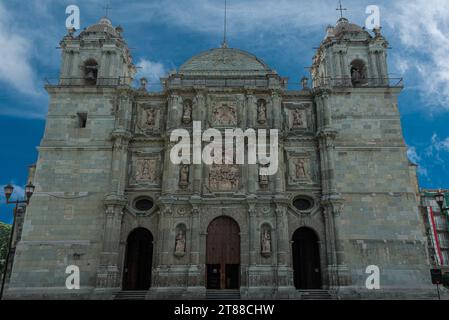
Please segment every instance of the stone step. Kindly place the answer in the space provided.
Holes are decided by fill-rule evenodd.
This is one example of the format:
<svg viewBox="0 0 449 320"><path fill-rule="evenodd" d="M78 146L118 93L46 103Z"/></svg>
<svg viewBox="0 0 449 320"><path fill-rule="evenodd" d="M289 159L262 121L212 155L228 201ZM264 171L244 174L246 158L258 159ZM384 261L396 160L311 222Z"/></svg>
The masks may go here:
<svg viewBox="0 0 449 320"><path fill-rule="evenodd" d="M301 300L335 300L335 298L332 294L332 293L326 290L298 290Z"/></svg>
<svg viewBox="0 0 449 320"><path fill-rule="evenodd" d="M240 291L238 290L207 290L206 294L206 298L212 300L240 300L241 296L240 295Z"/></svg>
<svg viewBox="0 0 449 320"><path fill-rule="evenodd" d="M114 296L114 300L145 300L145 299L147 292L148 291L120 291Z"/></svg>

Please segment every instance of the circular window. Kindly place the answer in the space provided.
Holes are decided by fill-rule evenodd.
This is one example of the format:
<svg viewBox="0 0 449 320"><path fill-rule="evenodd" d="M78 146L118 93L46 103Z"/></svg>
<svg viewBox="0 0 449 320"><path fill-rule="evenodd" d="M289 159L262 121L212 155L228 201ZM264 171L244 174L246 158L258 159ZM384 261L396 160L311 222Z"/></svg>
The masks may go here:
<svg viewBox="0 0 449 320"><path fill-rule="evenodd" d="M308 198L302 197L297 197L293 202L293 206L297 209L301 211L307 211L311 209L312 209L313 205L314 205L312 200Z"/></svg>
<svg viewBox="0 0 449 320"><path fill-rule="evenodd" d="M134 206L138 211L148 211L152 209L154 205L153 201L151 199L147 198L140 198L135 201Z"/></svg>

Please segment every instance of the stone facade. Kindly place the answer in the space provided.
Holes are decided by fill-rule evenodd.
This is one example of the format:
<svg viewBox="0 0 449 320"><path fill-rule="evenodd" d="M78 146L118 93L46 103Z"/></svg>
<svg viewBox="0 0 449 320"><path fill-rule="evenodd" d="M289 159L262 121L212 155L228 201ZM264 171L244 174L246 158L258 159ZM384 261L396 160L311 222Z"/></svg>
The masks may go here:
<svg viewBox="0 0 449 320"><path fill-rule="evenodd" d="M418 204L410 173L397 105L401 84L392 84L388 78L386 59L387 42L377 31L374 36L343 19L330 28L314 59L311 88L288 90L287 81L253 55L236 49L218 48L194 57L164 79L162 92L151 93L142 88L134 89L131 85L135 70L120 29L113 28L109 20L103 19L77 36L69 35L62 40L63 58L60 83L46 87L51 99L44 138L41 143L34 181L37 189L27 210L21 239L16 249L13 270L7 292L7 298L46 298L111 299L123 286L128 235L139 227L149 230L153 237L151 285L147 298L204 298L206 294L206 260L208 227L217 217L230 217L238 224L240 241L239 287L242 298L297 298L301 295L294 284L293 241L297 230L306 227L314 231L318 239L321 288L341 298L400 298L433 297L423 224L418 213ZM259 165L174 165L170 160L170 134L174 129L183 128L192 131L192 121L200 121L203 128L280 129L279 168L275 176L259 176ZM67 265L78 265L81 271L81 290L68 291L65 287ZM381 290L372 291L365 288L368 265L378 265L381 271ZM80 126L79 118L87 116L87 122ZM149 207L139 207L143 198Z"/></svg>

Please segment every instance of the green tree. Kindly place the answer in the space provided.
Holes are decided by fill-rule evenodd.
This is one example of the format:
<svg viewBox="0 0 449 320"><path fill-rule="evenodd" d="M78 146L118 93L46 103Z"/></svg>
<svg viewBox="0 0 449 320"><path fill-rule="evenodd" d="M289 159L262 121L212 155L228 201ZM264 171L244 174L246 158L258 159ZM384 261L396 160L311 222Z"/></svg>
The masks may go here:
<svg viewBox="0 0 449 320"><path fill-rule="evenodd" d="M11 225L8 225L0 222L0 280L3 274L5 265L9 242L9 238L11 230Z"/></svg>

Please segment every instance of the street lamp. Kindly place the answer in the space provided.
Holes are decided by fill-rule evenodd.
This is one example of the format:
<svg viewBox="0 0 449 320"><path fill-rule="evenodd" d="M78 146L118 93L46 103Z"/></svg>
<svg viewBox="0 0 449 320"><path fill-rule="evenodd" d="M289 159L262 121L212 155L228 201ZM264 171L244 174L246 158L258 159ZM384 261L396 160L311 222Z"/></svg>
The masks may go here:
<svg viewBox="0 0 449 320"><path fill-rule="evenodd" d="M14 187L10 184L4 187L4 192L6 200L6 204L15 204L15 210L13 216L12 228L11 233L9 239L9 243L8 248L3 275L0 293L0 300L2 300L5 283L10 256L10 253L12 245L15 228L15 217L19 207L19 204L24 204L28 205L33 194L35 190L35 186L31 183L28 183L25 187L25 200L10 201L12 195L14 191Z"/></svg>

